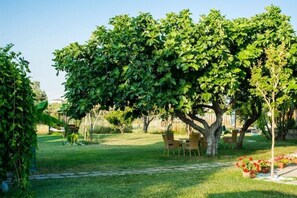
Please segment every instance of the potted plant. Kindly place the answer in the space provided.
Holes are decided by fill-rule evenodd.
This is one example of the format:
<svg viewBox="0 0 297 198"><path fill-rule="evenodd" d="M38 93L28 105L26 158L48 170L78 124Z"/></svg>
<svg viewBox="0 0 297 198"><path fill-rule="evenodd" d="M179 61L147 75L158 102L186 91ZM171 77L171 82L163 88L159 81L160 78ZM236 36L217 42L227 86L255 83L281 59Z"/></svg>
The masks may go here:
<svg viewBox="0 0 297 198"><path fill-rule="evenodd" d="M271 164L271 162L267 160L258 160L258 163L260 167L260 171L258 171L262 173L266 173L270 172Z"/></svg>
<svg viewBox="0 0 297 198"><path fill-rule="evenodd" d="M275 162L276 161L279 168L282 169L286 167L289 162L290 164L290 159L289 158L284 156L285 155L281 155L279 156L278 156L275 158Z"/></svg>
<svg viewBox="0 0 297 198"><path fill-rule="evenodd" d="M297 164L297 157L291 157L290 160L291 163L293 164Z"/></svg>
<svg viewBox="0 0 297 198"><path fill-rule="evenodd" d="M237 164L236 162L236 166L242 169L243 178L244 177L252 178L256 177L256 175L260 170L260 165L254 161L252 157L243 156L245 157L239 157Z"/></svg>

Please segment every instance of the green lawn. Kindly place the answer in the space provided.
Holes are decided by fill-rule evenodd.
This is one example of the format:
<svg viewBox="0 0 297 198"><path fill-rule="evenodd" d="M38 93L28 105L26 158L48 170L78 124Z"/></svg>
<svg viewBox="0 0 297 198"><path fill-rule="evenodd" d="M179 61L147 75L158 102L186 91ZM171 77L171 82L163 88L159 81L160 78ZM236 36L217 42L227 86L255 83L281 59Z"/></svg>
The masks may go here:
<svg viewBox="0 0 297 198"><path fill-rule="evenodd" d="M117 176L107 176L63 179L35 180L31 182L31 190L35 192L36 197L297 197L297 186L281 184L242 178L241 171L235 167L210 169L202 170L194 170L149 174ZM37 164L38 171L34 174L51 173L95 171L113 171L129 169L141 169L151 167L160 167L180 165L188 165L208 162L227 161L235 162L239 156L246 155L256 158L263 158L268 159L270 155L270 142L265 140L260 136L247 136L244 149L238 151L231 149L226 145L220 144L219 151L219 156L215 158L199 157L201 158L194 157L171 155L168 157L163 155L163 144L161 134L113 134L111 135L100 135L97 140L100 144L91 144L83 146L79 146L63 145L64 139L60 136L50 136L44 135L38 137ZM291 153L297 151L296 142L283 142L277 143L276 150L276 154Z"/></svg>

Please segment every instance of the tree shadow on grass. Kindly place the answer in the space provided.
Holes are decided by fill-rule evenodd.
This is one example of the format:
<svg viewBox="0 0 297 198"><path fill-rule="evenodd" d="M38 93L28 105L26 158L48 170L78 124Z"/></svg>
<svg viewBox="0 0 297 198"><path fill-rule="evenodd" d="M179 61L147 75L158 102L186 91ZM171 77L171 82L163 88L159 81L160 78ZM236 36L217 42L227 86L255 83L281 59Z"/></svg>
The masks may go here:
<svg viewBox="0 0 297 198"><path fill-rule="evenodd" d="M266 140L264 137L260 136L246 136L244 140L243 148L242 149L230 148L229 144L224 143L220 141L219 154L222 156L234 157L244 155L251 155L256 153L258 154L262 152L265 153L265 152L269 152L271 148L271 142L270 140ZM296 145L294 142L290 141L284 141L286 142L279 141L281 142L276 142L275 149L277 154L278 150L278 149L282 149L284 147L291 147Z"/></svg>
<svg viewBox="0 0 297 198"><path fill-rule="evenodd" d="M64 197L178 197L184 193L184 188L193 188L198 185L204 183L208 178L211 171L220 171L218 170L206 171L185 172L181 171L177 172L153 173L155 174L144 173L140 175L105 176L101 177L64 179L33 181L33 189L36 193L37 197L58 197L64 195Z"/></svg>

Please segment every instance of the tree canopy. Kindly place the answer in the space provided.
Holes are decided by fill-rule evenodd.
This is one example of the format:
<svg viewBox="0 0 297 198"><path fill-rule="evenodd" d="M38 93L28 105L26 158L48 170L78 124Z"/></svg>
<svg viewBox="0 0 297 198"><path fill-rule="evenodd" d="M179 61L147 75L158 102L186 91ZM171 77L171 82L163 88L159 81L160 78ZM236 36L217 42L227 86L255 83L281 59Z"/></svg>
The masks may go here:
<svg viewBox="0 0 297 198"><path fill-rule="evenodd" d="M282 42L289 46L288 49L294 51L296 47L296 41L293 29L289 21L289 17L282 15L279 8L272 6L267 8L266 12L247 19L243 18L228 21L218 10L211 10L208 15L202 15L197 23L192 20L190 10L183 10L179 13L169 13L165 18L158 20L154 19L149 13L142 13L135 17L124 15L114 17L110 21L111 29L99 25L90 38L85 44L73 43L60 50L55 51L54 66L58 71L66 71L65 96L70 104L68 112L72 117L80 118L86 114L94 105L99 104L105 109L112 107L123 109L127 106L133 107L134 113L143 114L156 107L169 111L200 132L206 137L208 144L207 155L217 155L217 146L222 120L222 115L235 104L249 95L251 70L251 65L260 60L265 61L265 47L271 43ZM216 119L214 123L208 123L198 115L210 111L216 113ZM292 55L291 66L295 65L295 59Z"/></svg>

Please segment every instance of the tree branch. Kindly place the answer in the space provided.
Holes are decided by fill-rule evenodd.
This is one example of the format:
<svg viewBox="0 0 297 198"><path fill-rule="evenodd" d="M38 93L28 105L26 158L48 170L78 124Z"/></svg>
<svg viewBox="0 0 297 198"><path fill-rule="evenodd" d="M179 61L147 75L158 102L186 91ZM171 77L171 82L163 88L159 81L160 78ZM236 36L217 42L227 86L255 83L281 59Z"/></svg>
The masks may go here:
<svg viewBox="0 0 297 198"><path fill-rule="evenodd" d="M189 125L196 130L200 132L204 135L205 135L205 132L206 130L198 125L194 123L194 121L188 118L186 114L180 112L176 112L176 116L184 122Z"/></svg>
<svg viewBox="0 0 297 198"><path fill-rule="evenodd" d="M208 124L204 119L200 118L193 114L188 114L189 117L194 120L201 123L204 127L204 128L209 127Z"/></svg>

